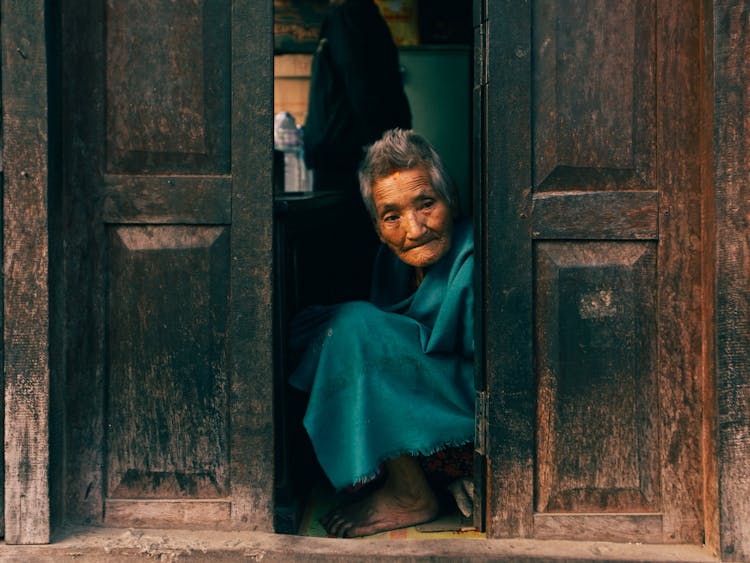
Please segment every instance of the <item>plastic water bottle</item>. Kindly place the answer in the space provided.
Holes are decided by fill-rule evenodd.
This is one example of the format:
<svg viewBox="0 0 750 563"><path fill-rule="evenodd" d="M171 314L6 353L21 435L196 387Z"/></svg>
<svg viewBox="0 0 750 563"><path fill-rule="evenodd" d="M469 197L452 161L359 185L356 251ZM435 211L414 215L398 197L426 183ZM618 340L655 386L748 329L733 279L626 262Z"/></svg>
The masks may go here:
<svg viewBox="0 0 750 563"><path fill-rule="evenodd" d="M283 153L284 192L293 192L308 191L310 188L309 173L304 162L304 148L302 140L302 128L296 125L294 117L288 112L280 112L274 118L274 148Z"/></svg>
<svg viewBox="0 0 750 563"><path fill-rule="evenodd" d="M299 142L299 159L300 167L301 189L303 191L309 191L313 189L313 174L312 170L308 169L305 163L304 156L304 128L298 125L297 127Z"/></svg>

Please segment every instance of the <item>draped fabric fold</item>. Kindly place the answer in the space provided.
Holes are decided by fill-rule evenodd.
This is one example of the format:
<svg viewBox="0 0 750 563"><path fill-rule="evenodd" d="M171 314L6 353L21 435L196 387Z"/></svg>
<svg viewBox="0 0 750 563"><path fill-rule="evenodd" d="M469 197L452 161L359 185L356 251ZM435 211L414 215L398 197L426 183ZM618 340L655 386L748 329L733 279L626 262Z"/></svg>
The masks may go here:
<svg viewBox="0 0 750 563"><path fill-rule="evenodd" d="M411 270L386 247L382 248L376 260L371 302L360 301L307 309L295 318L292 326L291 347L299 351L301 360L289 380L294 387L311 393L304 423L322 468L337 489L374 478L382 461L404 454L429 454L449 446L460 445L473 440L474 426L473 330L473 236L470 222L454 224L452 248L440 261L431 267L417 290L411 290Z"/></svg>

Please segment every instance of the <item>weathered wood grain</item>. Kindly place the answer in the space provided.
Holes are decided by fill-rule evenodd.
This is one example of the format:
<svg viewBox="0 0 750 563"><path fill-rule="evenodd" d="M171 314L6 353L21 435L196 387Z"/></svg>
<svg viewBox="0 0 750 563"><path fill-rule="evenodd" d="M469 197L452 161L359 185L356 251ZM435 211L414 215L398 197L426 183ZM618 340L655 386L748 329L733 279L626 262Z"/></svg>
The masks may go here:
<svg viewBox="0 0 750 563"><path fill-rule="evenodd" d="M489 395L488 411L487 532L489 537L527 537L533 534L534 394L532 336L531 162L532 157L530 80L531 72L530 6L510 0L490 2L487 11L486 165L481 205L483 218L481 229L484 245L481 262L482 298L486 361L484 367Z"/></svg>
<svg viewBox="0 0 750 563"><path fill-rule="evenodd" d="M63 232L65 247L65 323L64 370L66 381L66 447L65 466L66 518L69 523L93 525L102 523L104 495L104 442L105 438L104 397L105 368L104 281L102 274L106 263L103 225L101 218L101 172L104 168L104 83L103 78L104 50L102 44L105 3L94 0L60 0L62 101L61 124L63 135L63 197L65 202Z"/></svg>
<svg viewBox="0 0 750 563"><path fill-rule="evenodd" d="M636 239L645 240L658 238L658 193L654 191L626 191L606 192L544 192L535 195L534 200L532 235L536 238L543 239Z"/></svg>
<svg viewBox="0 0 750 563"><path fill-rule="evenodd" d="M703 542L703 493L701 440L702 426L702 387L701 248L700 121L694 118L700 107L700 15L698 2L667 1L658 4L657 44L664 46L657 53L658 98L657 105L657 136L658 150L657 183L660 194L659 219L658 339L661 426L663 542L696 543Z"/></svg>
<svg viewBox="0 0 750 563"><path fill-rule="evenodd" d="M188 501L129 499L107 499L105 506L105 517L104 521L107 526L125 527L166 528L195 529L218 529L227 525L230 519L231 505L230 500L192 500Z"/></svg>
<svg viewBox="0 0 750 563"><path fill-rule="evenodd" d="M536 510L540 513L602 513L657 512L660 508L658 418L658 405L655 297L656 266L656 244L652 242L555 241L537 243L535 255L535 341L537 384Z"/></svg>
<svg viewBox="0 0 750 563"><path fill-rule="evenodd" d="M232 124L229 110L231 85L227 31L230 15L230 2L213 0L183 3L163 2L107 2L105 43L107 96L106 128L107 172L131 174L176 172L182 174L226 174L230 167L230 143Z"/></svg>
<svg viewBox="0 0 750 563"><path fill-rule="evenodd" d="M49 266L47 189L49 180L48 156L47 73L46 46L44 28L46 3L42 2L10 1L4 3L0 33L2 40L4 159L4 268L5 474L5 542L12 544L47 543L50 539L49 459L49 399L50 377L49 352Z"/></svg>
<svg viewBox="0 0 750 563"><path fill-rule="evenodd" d="M233 205L232 210L230 331L231 337L230 376L231 380L230 409L231 442L230 476L232 491L232 520L235 527L271 531L273 526L274 459L273 397L272 252L273 233L272 130L273 49L272 40L272 4L268 2L233 2L232 23L232 139L231 148Z"/></svg>
<svg viewBox="0 0 750 563"><path fill-rule="evenodd" d="M68 519L77 523L102 523L109 501L149 497L176 503L220 497L231 503L224 527L272 530L273 492L272 230L272 5L226 1L194 2L181 8L170 2L62 1L66 247L68 421Z"/></svg>
<svg viewBox="0 0 750 563"><path fill-rule="evenodd" d="M54 4L47 4L49 11L46 23L48 66L48 108L49 122L48 155L49 160L48 213L49 274L50 298L49 302L50 318L49 339L50 381L50 414L49 418L50 430L49 454L50 458L50 521L53 532L65 522L65 473L66 383L64 367L65 363L65 314L64 239L63 232L64 210L62 187L62 169L64 165L61 148L62 134L60 126L61 104L61 87L60 16Z"/></svg>
<svg viewBox="0 0 750 563"><path fill-rule="evenodd" d="M702 284L703 290L702 305L703 410L702 431L704 518L704 544L716 554L720 549L718 471L718 395L716 365L716 233L714 175L714 101L713 74L714 24L712 0L702 0L701 5L702 68L700 92L701 104L700 160L702 200Z"/></svg>
<svg viewBox="0 0 750 563"><path fill-rule="evenodd" d="M107 175L104 179L105 185L103 205L103 220L109 223L142 223L146 221L150 223L213 224L229 224L231 220L231 179L227 176L214 177L181 175L177 176L115 175Z"/></svg>
<svg viewBox="0 0 750 563"><path fill-rule="evenodd" d="M716 291L719 460L721 555L727 561L750 561L750 131L748 121L750 107L750 1L714 1L715 107L714 123L717 265Z"/></svg>
<svg viewBox="0 0 750 563"><path fill-rule="evenodd" d="M108 228L109 285L107 296L108 355L107 420L109 428L107 446L107 498L211 498L228 496L228 413L227 337L229 278L229 228L222 226L188 225L118 226Z"/></svg>
<svg viewBox="0 0 750 563"><path fill-rule="evenodd" d="M533 535L530 503L536 498L537 510L591 512L645 511L662 513L661 541L700 543L703 523L702 390L701 225L700 120L694 118L700 110L700 5L643 1L606 5L582 1L564 11L549 3L533 2L527 7L490 4L488 69L486 201L485 328L490 421L490 529L501 526L508 535ZM553 239L581 258L581 262L559 270L560 282L545 281L545 264L531 265L534 256L540 257ZM645 241L649 265L625 275L603 264L601 256L624 257L633 240ZM615 311L622 322L586 328L593 315ZM534 404L538 410L538 441L526 440ZM607 251L586 253L586 241L613 241ZM532 479L538 480L535 498L526 487ZM535 347L529 344L531 329L538 331ZM609 389L616 379L624 388ZM527 454L525 445L538 450Z"/></svg>
<svg viewBox="0 0 750 563"><path fill-rule="evenodd" d="M572 4L532 2L534 65L532 69L533 90L534 169L533 176L535 191L590 190L610 191L619 190L654 189L656 149L654 142L655 116L654 46L653 21L655 12L653 2L623 2L608 4L580 1Z"/></svg>
<svg viewBox="0 0 750 563"><path fill-rule="evenodd" d="M655 514L534 514L535 536L539 539L561 539L583 541L639 542L640 543L660 543L662 535L662 515Z"/></svg>
<svg viewBox="0 0 750 563"><path fill-rule="evenodd" d="M0 507L4 507L0 511L0 533L4 538L5 532L5 513L4 508L5 489L4 485L5 481L5 447L0 450L0 480L3 484L0 488ZM2 346L0 352L0 363L3 367L2 374L0 374L0 384L4 392L0 392L0 426L4 436L5 422L5 379L4 360L5 346ZM4 332L4 307L0 307L0 331ZM0 173L0 193L4 193L3 173ZM4 295L4 279L0 281L0 295ZM2 214L0 214L0 232L3 232L3 221ZM4 247L0 253L0 262L4 253ZM0 139L0 147L3 145ZM2 132L0 132L0 138L2 137Z"/></svg>

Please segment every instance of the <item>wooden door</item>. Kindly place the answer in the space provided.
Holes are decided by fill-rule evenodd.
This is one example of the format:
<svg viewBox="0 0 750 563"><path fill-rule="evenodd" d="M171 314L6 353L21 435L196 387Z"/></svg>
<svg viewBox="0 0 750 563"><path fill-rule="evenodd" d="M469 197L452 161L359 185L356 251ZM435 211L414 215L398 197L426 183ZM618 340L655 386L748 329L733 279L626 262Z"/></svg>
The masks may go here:
<svg viewBox="0 0 750 563"><path fill-rule="evenodd" d="M701 543L703 529L701 411L701 230L700 3L665 1L504 2L478 2L480 58L477 86L484 143L481 198L482 264L487 415L487 525L490 536Z"/></svg>
<svg viewBox="0 0 750 563"><path fill-rule="evenodd" d="M131 526L228 527L271 530L273 481L271 296L272 156L272 2L132 0L62 0L61 5L67 322L66 331L67 415L67 513L69 520Z"/></svg>

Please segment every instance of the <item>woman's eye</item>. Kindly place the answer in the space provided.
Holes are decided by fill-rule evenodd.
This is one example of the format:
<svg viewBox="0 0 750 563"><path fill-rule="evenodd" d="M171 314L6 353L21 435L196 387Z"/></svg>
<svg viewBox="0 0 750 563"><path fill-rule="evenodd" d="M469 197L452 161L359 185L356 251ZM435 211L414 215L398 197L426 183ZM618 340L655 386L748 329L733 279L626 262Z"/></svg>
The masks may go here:
<svg viewBox="0 0 750 563"><path fill-rule="evenodd" d="M388 215L383 218L384 223L385 222L394 222L398 220L398 216L396 215Z"/></svg>
<svg viewBox="0 0 750 563"><path fill-rule="evenodd" d="M431 200L427 200L423 201L422 206L423 209L427 209L432 207L435 203L435 201L430 199Z"/></svg>

